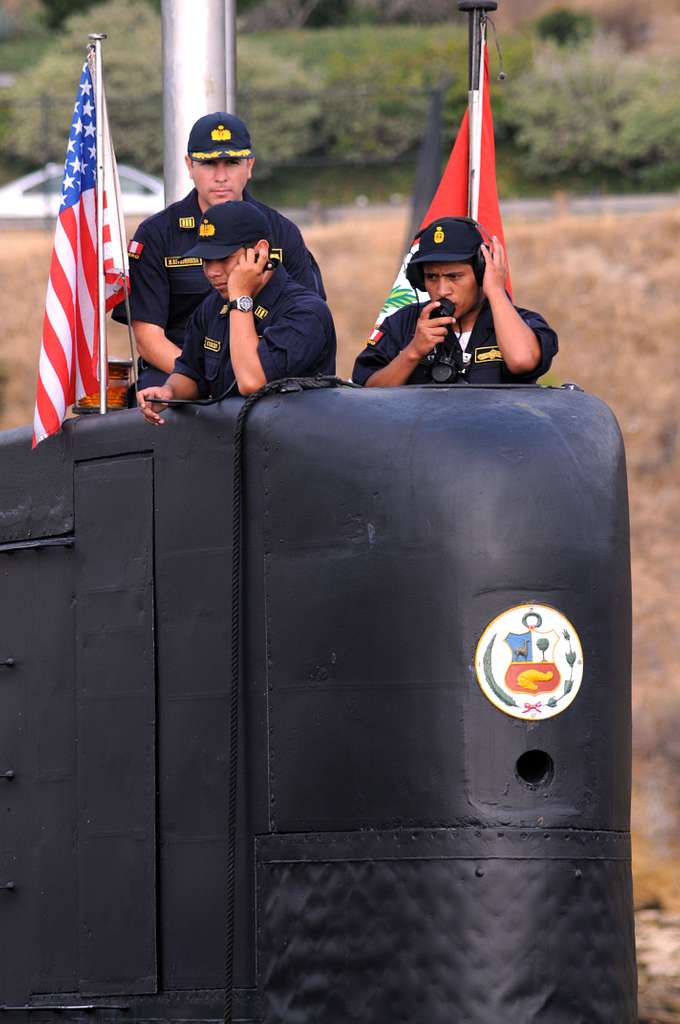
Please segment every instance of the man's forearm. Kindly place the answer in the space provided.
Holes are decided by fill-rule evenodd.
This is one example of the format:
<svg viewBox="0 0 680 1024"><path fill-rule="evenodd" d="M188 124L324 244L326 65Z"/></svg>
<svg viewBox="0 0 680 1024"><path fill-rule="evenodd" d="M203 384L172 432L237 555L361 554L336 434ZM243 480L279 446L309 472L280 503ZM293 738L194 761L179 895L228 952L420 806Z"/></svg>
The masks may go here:
<svg viewBox="0 0 680 1024"><path fill-rule="evenodd" d="M400 352L389 364L372 374L365 383L365 387L384 387L399 386L405 383L413 372L419 361L419 356L408 347Z"/></svg>
<svg viewBox="0 0 680 1024"><path fill-rule="evenodd" d="M496 340L504 361L509 371L515 374L530 374L541 362L541 347L535 334L521 318L504 291L488 297L493 319Z"/></svg>
<svg viewBox="0 0 680 1024"><path fill-rule="evenodd" d="M199 391L197 383L189 377L179 373L172 373L166 382L164 386L168 388L172 395L172 399L193 399L198 397Z"/></svg>
<svg viewBox="0 0 680 1024"><path fill-rule="evenodd" d="M268 382L257 351L259 340L254 324L253 314L233 309L230 313L230 356L232 367L239 391L241 395L247 395L252 393Z"/></svg>
<svg viewBox="0 0 680 1024"><path fill-rule="evenodd" d="M138 353L145 362L167 373L172 373L175 361L181 354L181 349L167 338L162 327L142 321L133 321L133 327Z"/></svg>

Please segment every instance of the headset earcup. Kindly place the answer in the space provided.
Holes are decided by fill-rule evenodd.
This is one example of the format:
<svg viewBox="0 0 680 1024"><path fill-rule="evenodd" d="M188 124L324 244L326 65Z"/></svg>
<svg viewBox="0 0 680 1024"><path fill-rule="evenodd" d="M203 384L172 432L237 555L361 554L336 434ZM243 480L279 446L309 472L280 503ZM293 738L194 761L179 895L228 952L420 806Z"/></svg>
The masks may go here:
<svg viewBox="0 0 680 1024"><path fill-rule="evenodd" d="M486 262L482 251L482 247L480 246L474 258L473 265L473 272L478 286L482 286L486 266Z"/></svg>
<svg viewBox="0 0 680 1024"><path fill-rule="evenodd" d="M410 261L405 270L405 275L412 288L416 291L425 291L424 274L423 265Z"/></svg>

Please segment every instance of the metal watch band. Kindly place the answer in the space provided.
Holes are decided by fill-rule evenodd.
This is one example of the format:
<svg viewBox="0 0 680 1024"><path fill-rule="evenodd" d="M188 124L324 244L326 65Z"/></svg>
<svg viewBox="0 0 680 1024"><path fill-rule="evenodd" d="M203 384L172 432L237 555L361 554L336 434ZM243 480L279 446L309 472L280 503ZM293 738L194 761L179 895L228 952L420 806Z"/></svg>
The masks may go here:
<svg viewBox="0 0 680 1024"><path fill-rule="evenodd" d="M253 308L253 301L250 296L244 295L245 296L240 296L235 299L230 300L228 307L230 311L235 309L242 312L251 312Z"/></svg>

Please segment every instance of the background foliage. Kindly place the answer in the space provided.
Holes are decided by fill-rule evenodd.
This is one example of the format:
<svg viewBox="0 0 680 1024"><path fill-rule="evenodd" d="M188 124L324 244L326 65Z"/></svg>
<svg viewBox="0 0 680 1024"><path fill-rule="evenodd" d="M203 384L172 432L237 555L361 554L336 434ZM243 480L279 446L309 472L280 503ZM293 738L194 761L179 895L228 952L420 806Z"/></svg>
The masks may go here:
<svg viewBox="0 0 680 1024"><path fill-rule="evenodd" d="M466 104L467 30L465 17L451 13L452 0L423 5L407 0L269 0L239 0L239 110L250 124L258 155L258 177L276 191L275 200L295 202L358 190L378 198L392 191L408 191L433 89L444 90L443 152L446 156ZM499 22L504 8L540 12L503 30L501 38L507 82L497 82L498 60L491 40L492 98L502 194L547 192L555 188L624 190L677 187L680 170L680 67L670 54L648 58L644 51L652 31L637 5L618 0L614 21L608 0L577 10L578 0L560 8L535 0L502 0ZM110 116L119 160L159 174L162 168L162 134L159 0L0 0L0 71L18 71L15 87L0 89L0 180L5 180L51 159L61 164L73 98L89 30L106 30L105 60ZM447 22L413 25L444 14L449 11Z"/></svg>

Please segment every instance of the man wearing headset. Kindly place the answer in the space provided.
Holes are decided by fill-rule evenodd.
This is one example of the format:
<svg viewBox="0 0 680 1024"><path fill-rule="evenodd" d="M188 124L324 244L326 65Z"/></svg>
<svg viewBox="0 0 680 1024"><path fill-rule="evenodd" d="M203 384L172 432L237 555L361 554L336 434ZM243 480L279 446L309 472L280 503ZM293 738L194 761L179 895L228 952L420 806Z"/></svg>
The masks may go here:
<svg viewBox="0 0 680 1024"><path fill-rule="evenodd" d="M467 218L448 217L433 222L421 231L418 250L412 255L406 271L411 286L429 294L430 303L412 303L384 319L354 363L353 382L372 388L457 380L476 384L531 383L547 372L558 347L557 335L538 313L514 307L505 289L508 271L504 248L495 236L486 243L477 224Z"/></svg>
<svg viewBox="0 0 680 1024"><path fill-rule="evenodd" d="M236 116L225 112L215 112L199 118L190 131L185 162L194 187L187 196L146 220L139 226L129 247L131 284L130 307L139 356L139 388L163 384L181 352L185 329L192 314L209 293L210 286L203 273L200 258L190 254L202 215L212 206L227 201L241 201L258 209L266 217L272 249L293 279L326 298L318 266L305 244L297 226L277 211L253 199L246 187L251 178L255 157L247 125ZM125 305L121 304L112 312L115 320L126 322Z"/></svg>
<svg viewBox="0 0 680 1024"><path fill-rule="evenodd" d="M167 402L211 397L216 400L229 394L249 395L271 380L294 376L315 376L335 373L336 337L330 309L317 293L293 280L280 262L274 262L271 250L271 230L267 217L251 203L229 201L209 207L202 216L195 243L186 255L200 259L210 293L194 312L186 329L183 349L174 364L173 371L164 383L139 390L137 403L146 419L157 426L163 423L160 413Z"/></svg>

